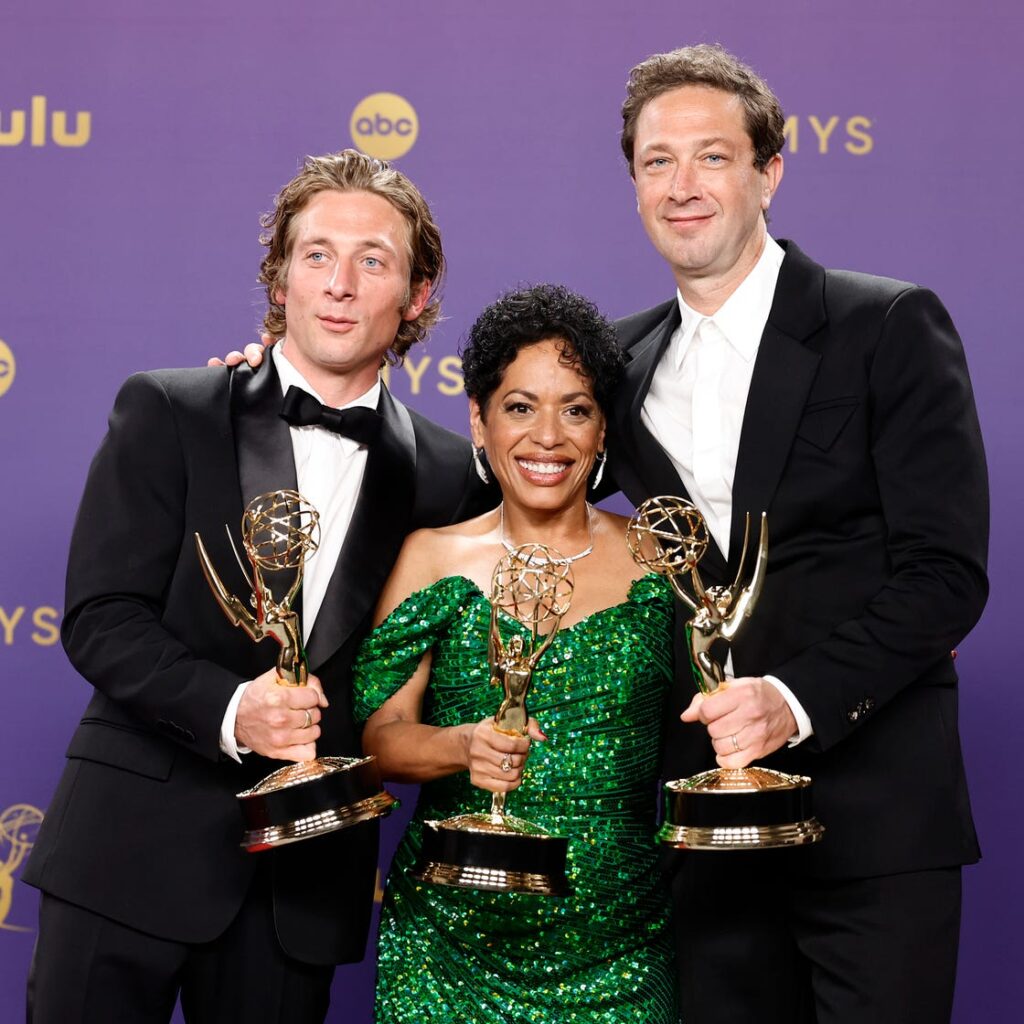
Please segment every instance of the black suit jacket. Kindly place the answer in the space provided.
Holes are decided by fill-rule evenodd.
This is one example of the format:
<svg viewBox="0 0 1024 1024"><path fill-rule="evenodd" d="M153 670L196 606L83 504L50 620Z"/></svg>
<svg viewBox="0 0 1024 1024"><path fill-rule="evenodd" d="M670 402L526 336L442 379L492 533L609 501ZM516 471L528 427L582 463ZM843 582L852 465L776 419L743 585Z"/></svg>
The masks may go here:
<svg viewBox="0 0 1024 1024"><path fill-rule="evenodd" d="M278 416L283 395L271 360L263 368L171 370L135 375L122 387L88 478L71 543L62 638L71 662L96 689L67 751L68 763L24 874L25 881L61 898L157 936L189 943L207 942L224 930L242 903L259 859L269 858L277 931L284 950L305 962L327 964L362 958L372 904L379 829L374 822L256 856L243 853L238 846L243 827L234 795L282 764L251 755L240 765L220 753L218 729L236 685L272 667L278 648L271 642L257 645L228 623L215 604L199 569L193 536L198 530L224 580L244 601L248 593L226 538L225 523L236 537L244 505L259 493L297 486L288 425ZM330 702L321 723L318 753L358 755L361 749L350 715L349 674L352 659L405 535L417 528L457 521L487 506L472 470L469 443L400 405L384 388L380 405L382 433L370 450L355 514L307 646L311 670L320 676Z"/></svg>
<svg viewBox="0 0 1024 1024"><path fill-rule="evenodd" d="M821 268L789 242L754 368L742 429L735 475L729 564L713 544L699 567L705 582L732 582L742 546L745 513L750 510L755 543L758 513L769 513L768 575L760 603L732 647L735 675L776 675L791 688L810 716L815 735L802 745L773 755L766 764L814 777L816 810L828 830L822 843L809 852L809 869L826 876L864 876L971 862L979 856L966 790L957 726L957 676L950 652L977 621L986 599L987 479L978 422L960 340L943 306L932 293L902 282ZM617 324L629 363L613 414L609 464L617 482L635 504L654 494L686 494L672 463L641 422L641 410L655 367L680 319L675 299ZM693 694L689 673L681 671L668 731L666 772L673 778L710 767L714 759L702 727L679 725L676 716Z"/></svg>

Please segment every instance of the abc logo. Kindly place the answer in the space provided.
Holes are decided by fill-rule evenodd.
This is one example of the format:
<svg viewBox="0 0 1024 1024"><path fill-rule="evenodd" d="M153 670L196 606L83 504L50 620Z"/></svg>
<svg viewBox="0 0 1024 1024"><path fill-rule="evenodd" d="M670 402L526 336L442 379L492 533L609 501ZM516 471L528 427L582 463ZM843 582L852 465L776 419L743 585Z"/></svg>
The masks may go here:
<svg viewBox="0 0 1024 1024"><path fill-rule="evenodd" d="M356 146L370 156L389 160L403 155L411 149L418 136L418 118L413 106L403 97L393 93L381 92L370 95L359 102L353 111L350 122L350 132Z"/></svg>
<svg viewBox="0 0 1024 1024"><path fill-rule="evenodd" d="M0 396L2 396L10 387L14 380L16 365L13 353L4 341L0 338Z"/></svg>

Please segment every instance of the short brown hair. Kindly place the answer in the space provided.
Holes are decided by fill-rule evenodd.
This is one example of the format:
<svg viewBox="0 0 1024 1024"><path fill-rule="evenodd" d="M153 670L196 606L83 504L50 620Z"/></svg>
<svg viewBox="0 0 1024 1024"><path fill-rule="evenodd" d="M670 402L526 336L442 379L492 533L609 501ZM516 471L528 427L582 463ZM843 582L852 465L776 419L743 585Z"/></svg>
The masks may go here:
<svg viewBox="0 0 1024 1024"><path fill-rule="evenodd" d="M424 338L440 317L439 289L446 268L440 234L426 200L409 178L382 160L370 157L351 148L337 153L306 157L301 170L275 197L274 209L262 217L260 242L268 250L262 262L258 279L266 288L268 308L263 320L266 331L276 338L283 337L286 329L285 306L275 300L275 292L284 289L294 241L294 220L316 194L326 191L362 191L377 195L386 200L402 214L409 227L410 280L404 305L410 301L413 287L430 282L431 299L415 320L402 322L387 356L389 362L399 364L411 345Z"/></svg>
<svg viewBox="0 0 1024 1024"><path fill-rule="evenodd" d="M623 124L620 141L622 150L632 176L637 121L644 106L663 93L689 85L699 85L717 89L739 97L744 107L745 125L754 147L754 166L761 172L784 145L784 118L779 101L763 79L718 44L701 44L651 56L635 66L629 73L626 98L622 107Z"/></svg>

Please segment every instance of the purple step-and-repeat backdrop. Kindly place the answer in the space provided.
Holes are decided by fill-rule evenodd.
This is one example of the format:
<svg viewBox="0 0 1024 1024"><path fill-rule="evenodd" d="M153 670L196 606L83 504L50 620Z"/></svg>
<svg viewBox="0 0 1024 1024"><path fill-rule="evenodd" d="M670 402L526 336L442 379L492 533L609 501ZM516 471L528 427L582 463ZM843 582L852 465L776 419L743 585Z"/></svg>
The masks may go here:
<svg viewBox="0 0 1024 1024"><path fill-rule="evenodd" d="M1014 517L1021 500L1018 387L1024 368L1017 321L1024 145L1015 104L1023 90L1020 13L1015 0L868 0L836 6L791 0L760 6L728 0L702 5L671 0L495 4L443 0L419 5L281 2L138 4L123 0L8 0L0 17L0 193L5 210L0 251L0 467L4 548L0 570L0 1020L21 1019L23 981L34 939L35 893L17 880L88 690L67 664L57 638L66 545L82 483L119 381L137 369L196 364L252 338L262 313L257 217L303 156L353 145L397 160L429 197L443 230L451 269L444 300L448 319L390 380L397 395L454 430L467 426L456 348L473 315L502 289L521 282L558 280L590 295L613 317L669 297L670 277L644 238L616 140L626 70L649 53L696 41L720 41L759 69L781 97L788 116L785 180L772 208L773 228L823 263L896 276L933 287L948 305L965 341L987 443L993 490L992 594L985 618L960 651L964 744L985 860L965 873L965 913L956 1020L1018 1019L1024 946L1018 866L1024 853L1017 737L1024 717L1016 601L1024 560ZM373 969L371 961L338 971L331 1021L369 1022ZM951 515L958 481L949 479ZM389 850L401 823L388 826Z"/></svg>

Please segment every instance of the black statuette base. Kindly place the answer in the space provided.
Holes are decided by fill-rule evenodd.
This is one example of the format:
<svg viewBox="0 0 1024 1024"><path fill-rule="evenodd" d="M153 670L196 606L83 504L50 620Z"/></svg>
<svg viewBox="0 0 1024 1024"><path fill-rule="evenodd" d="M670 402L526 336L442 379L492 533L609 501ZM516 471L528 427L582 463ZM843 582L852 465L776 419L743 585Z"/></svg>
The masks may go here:
<svg viewBox="0 0 1024 1024"><path fill-rule="evenodd" d="M412 873L415 878L428 883L495 891L516 892L553 896L565 895L570 889L565 871L568 839L534 830L528 833L492 827L495 823L491 816L481 815L454 819L457 825L450 822L425 822L421 854ZM472 817L478 818L481 828L472 827Z"/></svg>
<svg viewBox="0 0 1024 1024"><path fill-rule="evenodd" d="M314 761L291 764L273 773L251 789L237 794L246 828L241 845L249 852L256 852L318 836L388 814L396 801L383 788L376 760L372 757L358 758L322 757Z"/></svg>
<svg viewBox="0 0 1024 1024"><path fill-rule="evenodd" d="M667 783L664 788L664 823L658 834L659 842L677 849L694 850L742 850L780 848L805 845L819 841L825 829L813 815L810 778L789 775L755 767L736 770L720 769L700 775Z"/></svg>

